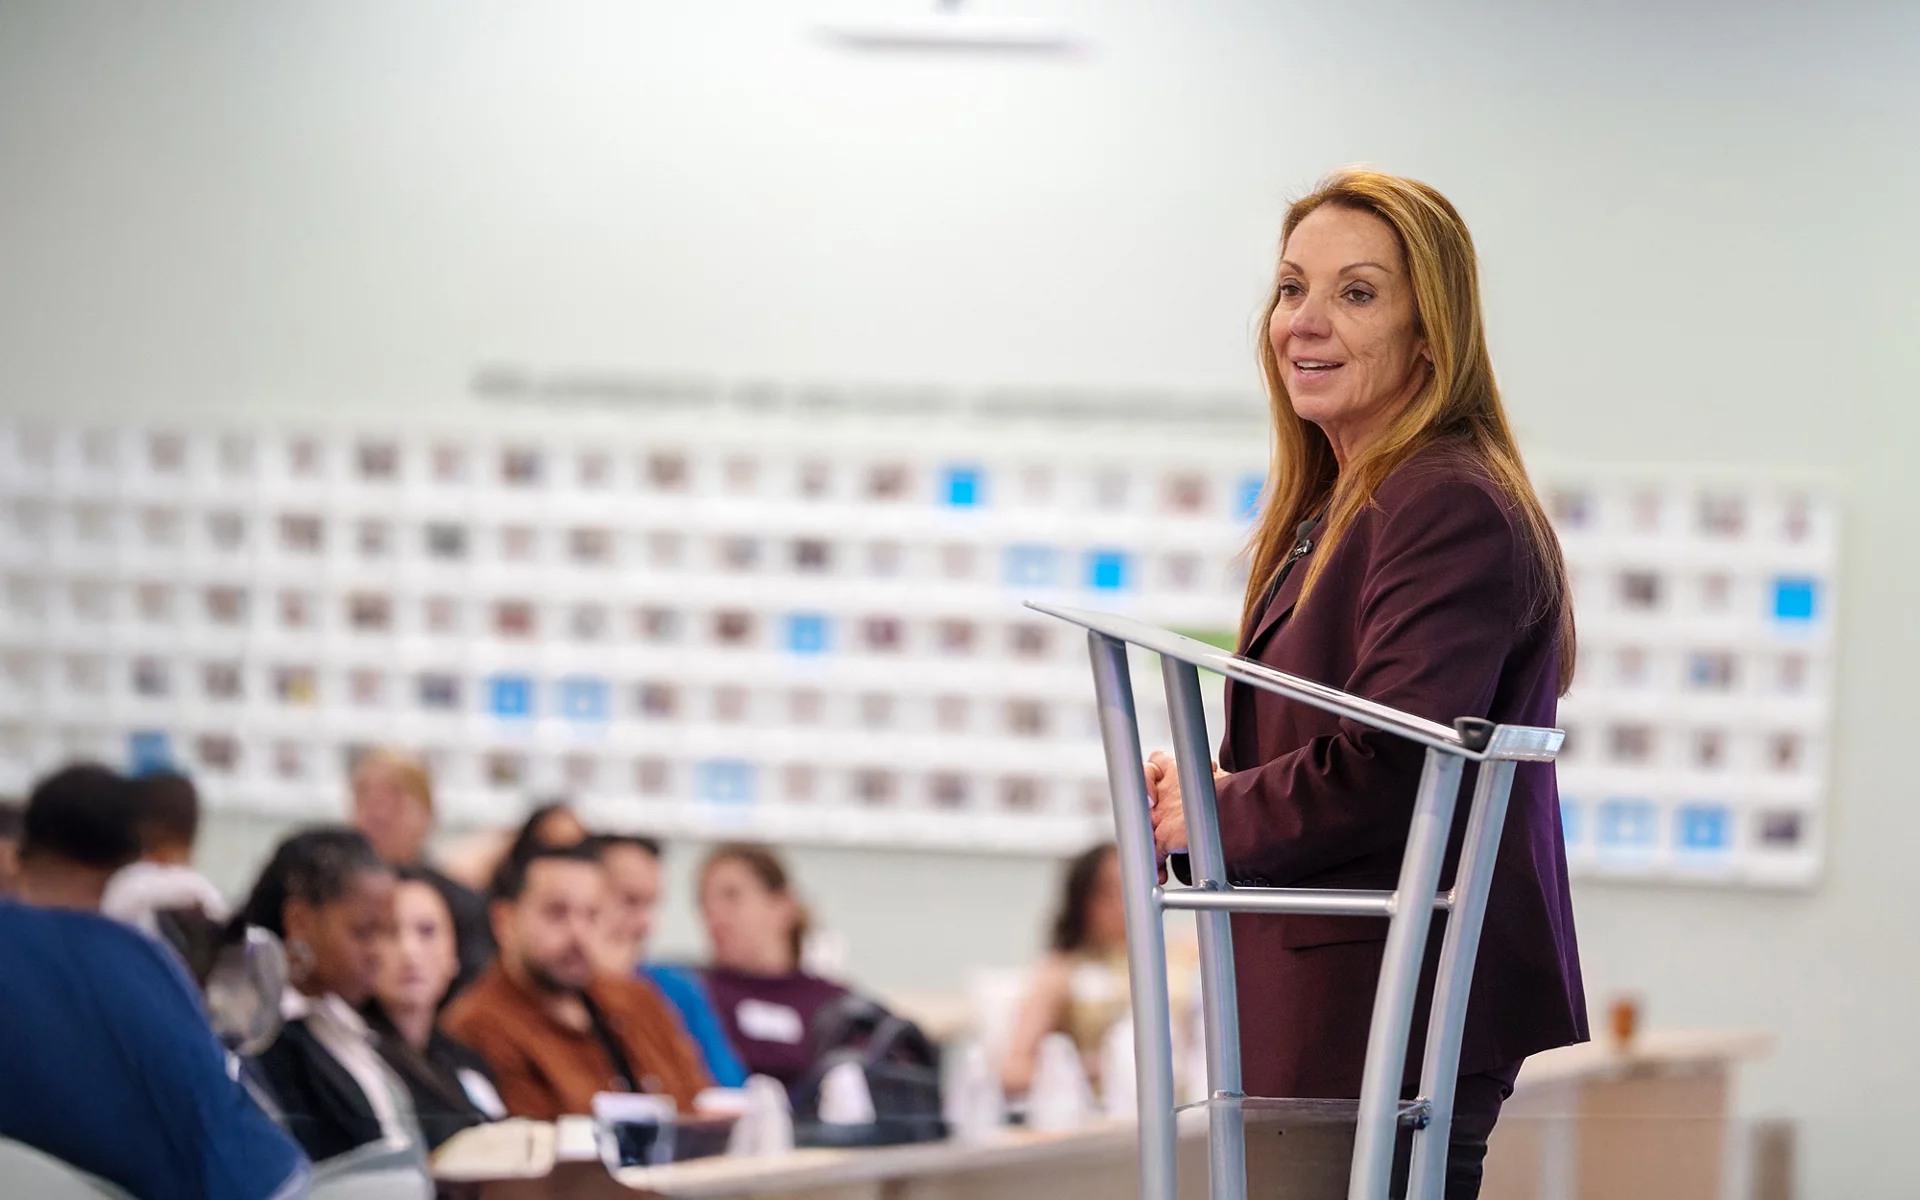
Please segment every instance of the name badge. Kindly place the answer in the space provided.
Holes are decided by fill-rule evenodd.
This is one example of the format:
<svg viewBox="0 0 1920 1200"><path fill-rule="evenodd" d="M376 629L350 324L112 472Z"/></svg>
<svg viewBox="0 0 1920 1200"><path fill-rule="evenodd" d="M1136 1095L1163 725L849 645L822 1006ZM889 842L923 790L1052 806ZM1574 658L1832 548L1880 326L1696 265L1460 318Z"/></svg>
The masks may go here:
<svg viewBox="0 0 1920 1200"><path fill-rule="evenodd" d="M736 1020L742 1034L748 1039L792 1045L800 1044L805 1035L804 1023L796 1010L788 1006L750 998L740 1002L736 1009Z"/></svg>
<svg viewBox="0 0 1920 1200"><path fill-rule="evenodd" d="M508 1113L494 1086L484 1075L470 1068L461 1068L456 1071L456 1077L468 1099L481 1112L491 1120L504 1120Z"/></svg>

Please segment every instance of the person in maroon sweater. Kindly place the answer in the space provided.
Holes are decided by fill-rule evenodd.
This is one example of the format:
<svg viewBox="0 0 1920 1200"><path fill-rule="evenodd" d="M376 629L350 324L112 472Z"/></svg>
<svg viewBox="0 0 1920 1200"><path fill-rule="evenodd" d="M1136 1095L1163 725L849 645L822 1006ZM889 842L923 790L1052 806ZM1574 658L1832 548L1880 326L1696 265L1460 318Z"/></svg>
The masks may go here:
<svg viewBox="0 0 1920 1200"><path fill-rule="evenodd" d="M844 987L800 970L801 952L808 924L807 912L794 895L783 863L765 847L738 844L719 847L707 859L700 876L699 901L713 951L713 964L705 973L705 980L725 1030L750 1073L771 1076L792 1089L813 1061L808 1035L816 1013L848 992Z"/></svg>

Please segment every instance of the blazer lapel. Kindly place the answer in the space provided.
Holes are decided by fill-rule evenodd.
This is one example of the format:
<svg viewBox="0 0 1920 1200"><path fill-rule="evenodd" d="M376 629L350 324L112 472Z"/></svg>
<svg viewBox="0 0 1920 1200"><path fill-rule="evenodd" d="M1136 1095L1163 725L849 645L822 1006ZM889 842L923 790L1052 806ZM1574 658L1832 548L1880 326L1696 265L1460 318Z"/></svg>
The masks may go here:
<svg viewBox="0 0 1920 1200"><path fill-rule="evenodd" d="M1293 562L1292 567L1262 614L1252 637L1241 650L1242 657L1257 658L1261 645L1291 611L1297 602L1308 568L1312 549Z"/></svg>

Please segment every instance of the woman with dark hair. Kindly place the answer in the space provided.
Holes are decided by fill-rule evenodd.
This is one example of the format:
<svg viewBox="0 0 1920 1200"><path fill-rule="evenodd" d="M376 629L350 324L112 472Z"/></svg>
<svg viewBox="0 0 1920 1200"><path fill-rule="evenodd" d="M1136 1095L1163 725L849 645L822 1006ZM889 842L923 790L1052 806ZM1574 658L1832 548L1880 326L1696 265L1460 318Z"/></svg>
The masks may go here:
<svg viewBox="0 0 1920 1200"><path fill-rule="evenodd" d="M489 1066L473 1049L447 1035L439 1024L440 1006L459 970L453 915L431 876L415 868L401 868L394 896L396 937L382 957L373 995L361 1011L376 1036L378 1050L408 1089L426 1143L433 1149L464 1128L507 1117Z"/></svg>
<svg viewBox="0 0 1920 1200"><path fill-rule="evenodd" d="M1072 1038L1091 1077L1097 1077L1099 1052L1106 1032L1129 1012L1124 915L1117 855L1112 842L1090 848L1071 861L1066 872L1060 905L1053 922L1048 953L1036 969L1001 1066L1002 1085L1011 1096L1025 1093L1031 1085L1041 1043L1049 1034L1065 1032Z"/></svg>
<svg viewBox="0 0 1920 1200"><path fill-rule="evenodd" d="M801 970L802 952L808 928L808 914L793 892L785 866L770 850L756 845L734 844L719 847L709 855L700 874L699 901L713 951L713 964L704 977L728 1037L750 1073L769 1075L791 1088L812 1063L808 1035L816 1014L847 993L847 989Z"/></svg>
<svg viewBox="0 0 1920 1200"><path fill-rule="evenodd" d="M420 1136L406 1088L386 1065L358 1008L372 996L381 956L393 939L395 875L360 833L344 827L318 827L294 834L279 845L236 920L264 928L280 937L286 948L290 983L281 1003L286 1023L276 1040L253 1060L283 1114L288 1129L316 1163L375 1142L400 1147L419 1143Z"/></svg>

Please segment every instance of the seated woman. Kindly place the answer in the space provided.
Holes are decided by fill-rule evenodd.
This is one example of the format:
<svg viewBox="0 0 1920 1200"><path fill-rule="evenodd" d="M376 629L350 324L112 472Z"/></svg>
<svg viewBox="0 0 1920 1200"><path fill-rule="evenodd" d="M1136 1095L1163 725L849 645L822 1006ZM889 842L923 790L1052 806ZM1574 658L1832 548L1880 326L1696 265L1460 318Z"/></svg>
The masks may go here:
<svg viewBox="0 0 1920 1200"><path fill-rule="evenodd" d="M393 939L395 875L361 834L345 827L319 827L292 835L276 849L237 919L277 934L285 945L291 982L281 1004L286 1023L275 1041L253 1061L280 1109L288 1129L316 1163L376 1141L400 1148L421 1141L407 1090L376 1050L373 1034L357 1010L372 994L382 952Z"/></svg>
<svg viewBox="0 0 1920 1200"><path fill-rule="evenodd" d="M421 1131L429 1147L435 1149L459 1130L507 1116L486 1062L470 1048L445 1034L438 1025L440 1003L459 970L453 919L441 892L423 871L402 868L393 898L397 936L382 958L373 997L361 1011L377 1038L377 1049L408 1089Z"/></svg>
<svg viewBox="0 0 1920 1200"><path fill-rule="evenodd" d="M848 993L845 988L801 971L801 952L808 926L807 914L792 892L784 866L773 853L760 845L722 845L709 856L700 875L699 901L713 951L713 964L705 973L705 981L726 1032L749 1073L769 1075L792 1088L812 1063L807 1035L819 1010Z"/></svg>
<svg viewBox="0 0 1920 1200"><path fill-rule="evenodd" d="M1009 1095L1025 1094L1032 1084L1040 1043L1049 1033L1064 1032L1072 1038L1090 1077L1097 1082L1101 1044L1109 1029L1130 1012L1124 914L1118 858L1113 843L1091 847L1072 861L1066 873L1062 899L1052 927L1049 952L1038 966L1011 1036L1001 1069L1002 1085Z"/></svg>

